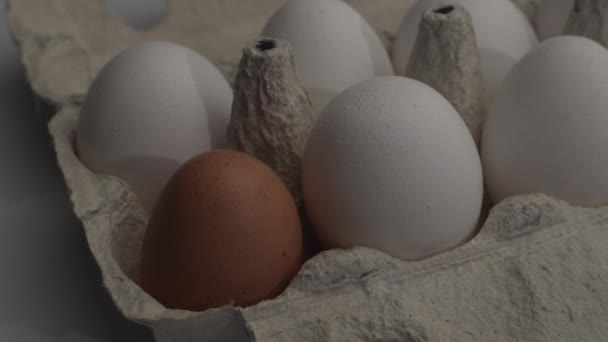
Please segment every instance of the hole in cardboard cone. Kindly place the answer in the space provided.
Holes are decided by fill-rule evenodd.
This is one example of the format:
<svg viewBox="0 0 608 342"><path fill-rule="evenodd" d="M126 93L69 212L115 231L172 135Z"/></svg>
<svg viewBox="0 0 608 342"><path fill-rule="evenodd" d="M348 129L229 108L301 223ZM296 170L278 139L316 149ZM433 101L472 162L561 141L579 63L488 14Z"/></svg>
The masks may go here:
<svg viewBox="0 0 608 342"><path fill-rule="evenodd" d="M446 6L442 6L434 10L434 12L440 14L444 14L444 15L448 14L454 10L455 9L454 6L448 5Z"/></svg>
<svg viewBox="0 0 608 342"><path fill-rule="evenodd" d="M276 42L272 40L268 39L263 39L259 41L258 41L255 46L258 50L263 52L264 51L270 50L276 48Z"/></svg>

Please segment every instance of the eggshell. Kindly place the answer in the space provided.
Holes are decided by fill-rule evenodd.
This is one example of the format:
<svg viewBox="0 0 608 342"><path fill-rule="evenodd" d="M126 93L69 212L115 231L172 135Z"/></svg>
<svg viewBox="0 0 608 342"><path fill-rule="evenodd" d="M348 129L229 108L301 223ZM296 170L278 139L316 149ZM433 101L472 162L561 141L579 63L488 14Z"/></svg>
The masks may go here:
<svg viewBox="0 0 608 342"><path fill-rule="evenodd" d="M540 192L560 198L576 205L598 205L608 203L608 98L608 52L600 45L584 37L561 36L543 42L520 62L507 78L486 120L482 141L482 155L487 186L492 199L497 202L514 195Z"/></svg>
<svg viewBox="0 0 608 342"><path fill-rule="evenodd" d="M276 296L285 288L300 267L302 252L302 236L297 209L288 190L277 174L260 161L242 152L226 150L215 150L197 156L189 161L172 176L155 207L146 231L141 260L141 287L168 308L199 311L231 304L245 306Z"/></svg>
<svg viewBox="0 0 608 342"><path fill-rule="evenodd" d="M368 23L350 5L338 0L290 0L271 17L262 31L262 35L286 40L291 44L295 58L296 69L302 84L308 92L316 114L336 95L348 87L361 81L382 75L393 75L393 69L387 53L380 39Z"/></svg>
<svg viewBox="0 0 608 342"><path fill-rule="evenodd" d="M169 176L185 161L199 153L225 144L225 133L229 120L232 101L232 90L222 75L213 64L192 50L172 43L156 41L135 45L120 53L103 68L89 89L81 111L76 133L77 150L81 161L94 172L117 176L128 182L146 209L150 210Z"/></svg>
<svg viewBox="0 0 608 342"><path fill-rule="evenodd" d="M467 240L475 231L482 203L483 185L481 165L476 146L464 122L449 102L432 88L418 81L404 77L388 76L365 81L348 89L336 97L324 110L318 119L309 139L303 162L303 191L306 207L314 228L326 246L346 248L357 245L375 248L405 260L420 259L455 247Z"/></svg>
<svg viewBox="0 0 608 342"><path fill-rule="evenodd" d="M536 30L540 40L545 40L563 34L570 13L574 5L574 0L545 0L539 4L534 20Z"/></svg>
<svg viewBox="0 0 608 342"><path fill-rule="evenodd" d="M481 64L488 103L508 72L538 41L535 33L526 16L509 0L451 0L451 4L460 5L468 11L472 19L477 42L481 58ZM442 2L439 0L418 0L409 10L403 20L396 36L392 52L392 58L396 73L401 75L405 73L417 34L420 21L425 10L434 5Z"/></svg>

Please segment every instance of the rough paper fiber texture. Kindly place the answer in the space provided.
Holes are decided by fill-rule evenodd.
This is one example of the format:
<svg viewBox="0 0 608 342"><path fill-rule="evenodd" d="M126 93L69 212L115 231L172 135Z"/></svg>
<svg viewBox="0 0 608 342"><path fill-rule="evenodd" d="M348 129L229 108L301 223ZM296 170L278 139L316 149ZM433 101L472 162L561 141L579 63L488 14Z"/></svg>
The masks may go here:
<svg viewBox="0 0 608 342"><path fill-rule="evenodd" d="M277 39L261 38L248 43L244 48L235 82L234 99L230 121L227 131L229 146L255 156L268 165L281 176L294 198L299 209L302 205L301 182L301 162L307 140L314 122L311 103L296 74L294 59L290 45L285 41Z"/></svg>
<svg viewBox="0 0 608 342"><path fill-rule="evenodd" d="M259 341L590 341L604 341L608 328L606 318L608 314L608 252L605 247L608 236L607 209L580 209L543 195L531 195L509 199L495 207L480 234L472 241L452 251L421 262L401 262L369 249L357 249L353 251L331 251L306 264L285 294L276 300L245 310L246 323Z"/></svg>
<svg viewBox="0 0 608 342"><path fill-rule="evenodd" d="M481 61L470 14L463 8L456 5L447 6L443 5L437 5L424 12L419 28L418 33L406 71L406 76L413 78L427 84L439 92L453 105L464 121L478 146L480 141L483 123Z"/></svg>
<svg viewBox="0 0 608 342"><path fill-rule="evenodd" d="M604 0L575 0L573 7L565 27L564 34L584 36L602 44L604 47L608 47L608 2Z"/></svg>
<svg viewBox="0 0 608 342"><path fill-rule="evenodd" d="M100 2L73 0L11 0L10 21L32 84L39 94L64 107L52 120L49 127L76 214L83 223L91 250L101 269L104 284L118 309L128 318L150 326L159 341L584 341L603 341L608 333L608 249L608 207L593 209L575 208L547 196L534 195L511 198L494 208L480 234L472 241L459 248L420 262L402 262L376 251L362 248L326 252L308 261L287 290L277 298L247 309L225 308L198 313L166 309L137 286L138 260L147 217L129 188L117 178L93 174L80 163L72 149L72 136L80 108L77 103L101 66L116 53L134 41L156 37L184 44L230 67L238 60L242 44L249 40L279 1L192 0L172 1L168 24L148 33L134 34L116 18L102 14ZM363 1L356 2L357 8L377 26L391 32L398 24L408 1Z"/></svg>
<svg viewBox="0 0 608 342"><path fill-rule="evenodd" d="M101 67L120 51L138 41L153 39L167 40L187 46L209 58L229 75L241 57L242 47L259 33L273 12L280 7L285 0L168 0L168 11L165 21L153 29L145 32L134 32L121 19L105 11L101 0L47 0L9 0L9 24L21 47L23 61L27 68L28 76L35 91L42 96L58 104L81 98ZM347 0L358 10L381 32L395 32L412 0Z"/></svg>
<svg viewBox="0 0 608 342"><path fill-rule="evenodd" d="M153 39L167 40L190 47L215 62L232 80L244 45L260 32L273 11L280 7L284 0L168 0L168 11L165 21L153 29L145 32L135 32L121 19L104 10L102 0L79 1L75 0L9 0L9 25L20 47L30 82L35 92L58 105L82 98L101 67L120 51L138 41ZM344 0L360 12L380 34L385 43L389 44L403 17L414 0ZM531 18L536 4L539 0L514 0Z"/></svg>

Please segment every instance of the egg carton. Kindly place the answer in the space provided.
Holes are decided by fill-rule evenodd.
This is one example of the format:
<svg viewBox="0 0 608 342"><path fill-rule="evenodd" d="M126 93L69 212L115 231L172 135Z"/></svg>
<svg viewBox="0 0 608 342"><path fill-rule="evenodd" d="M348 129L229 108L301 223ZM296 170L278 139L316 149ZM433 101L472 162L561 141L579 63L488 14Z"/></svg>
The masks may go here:
<svg viewBox="0 0 608 342"><path fill-rule="evenodd" d="M415 263L400 261L376 250L359 247L347 250L328 250L307 261L287 289L278 297L247 308L227 307L197 312L167 309L138 287L139 257L148 216L127 185L118 178L93 173L81 164L73 150L73 135L83 97L100 68L121 50L138 41L153 39L172 41L189 47L213 60L232 81L242 47L261 29L268 15L282 4L282 0L169 0L169 13L164 22L150 31L140 32L131 29L118 18L105 12L102 1L38 0L11 0L8 20L34 91L59 107L48 126L65 180L76 216L82 221L90 249L101 270L104 284L117 308L126 318L150 327L158 341L566 341L601 341L608 333L608 208L579 208L542 194L512 197L494 206L476 238L458 248ZM351 4L385 37L388 44L411 0L351 0ZM533 15L534 1L517 1Z"/></svg>

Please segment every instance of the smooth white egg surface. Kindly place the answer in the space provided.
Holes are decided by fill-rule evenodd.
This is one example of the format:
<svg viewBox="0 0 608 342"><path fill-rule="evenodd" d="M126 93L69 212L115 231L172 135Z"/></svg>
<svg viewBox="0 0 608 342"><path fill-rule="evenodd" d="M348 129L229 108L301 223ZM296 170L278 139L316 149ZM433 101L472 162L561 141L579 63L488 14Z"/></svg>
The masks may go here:
<svg viewBox="0 0 608 342"><path fill-rule="evenodd" d="M570 13L574 5L574 0L544 0L539 5L534 18L535 26L539 39L544 40L555 36L562 35Z"/></svg>
<svg viewBox="0 0 608 342"><path fill-rule="evenodd" d="M588 38L569 36L559 36L545 41L521 60L508 77L486 119L481 145L484 170L489 193L495 203L514 195L542 192L562 199L576 205L598 205L608 203L608 81L608 50Z"/></svg>
<svg viewBox="0 0 608 342"><path fill-rule="evenodd" d="M393 75L393 68L387 52L378 36L368 23L349 5L339 0L290 0L271 17L260 35L287 40L292 46L298 77L307 91L317 114L334 96L348 87L364 80L383 75Z"/></svg>
<svg viewBox="0 0 608 342"><path fill-rule="evenodd" d="M464 122L449 102L432 88L418 81L404 77L386 76L362 82L341 93L324 109L317 121L308 142L303 161L303 193L306 207L312 223L321 240L326 246L346 248L359 245L378 249L404 260L420 259L457 246L470 238L475 232L482 202L483 186L481 165L476 146Z"/></svg>
<svg viewBox="0 0 608 342"><path fill-rule="evenodd" d="M184 162L200 152L225 145L225 133L229 121L232 101L232 90L219 70L210 62L192 50L172 43L155 41L135 45L120 53L103 68L89 89L82 108L76 132L76 146L81 161L94 172L120 177L128 183L146 209L150 210L169 176Z"/></svg>
<svg viewBox="0 0 608 342"><path fill-rule="evenodd" d="M482 72L486 91L487 102L489 102L493 95L500 86L504 78L511 68L531 49L538 43L536 35L526 16L509 0L451 0L451 4L459 5L466 9L471 16L478 46L480 51ZM436 4L442 3L440 0L418 0L409 10L403 20L397 34L392 52L392 57L396 74L404 76L417 35L419 23L425 10Z"/></svg>

